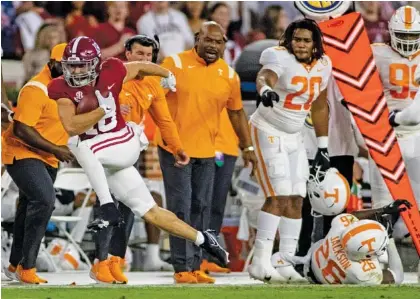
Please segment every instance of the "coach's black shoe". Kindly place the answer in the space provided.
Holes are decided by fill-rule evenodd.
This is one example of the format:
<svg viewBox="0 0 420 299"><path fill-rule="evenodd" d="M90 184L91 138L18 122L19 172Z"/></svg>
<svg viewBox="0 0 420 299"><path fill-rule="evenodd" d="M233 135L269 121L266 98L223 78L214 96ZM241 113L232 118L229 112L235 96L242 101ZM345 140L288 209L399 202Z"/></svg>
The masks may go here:
<svg viewBox="0 0 420 299"><path fill-rule="evenodd" d="M100 206L100 216L93 221L87 226L88 230L96 232L104 228L106 228L110 226L118 226L123 223L123 219L118 209L114 203L112 202L113 203L108 203Z"/></svg>
<svg viewBox="0 0 420 299"><path fill-rule="evenodd" d="M229 257L228 259L229 253L225 250L224 250L218 242L214 230L207 230L203 232L202 233L205 239L204 243L199 246L202 248L211 255L218 259L220 262L222 267L226 267L229 262Z"/></svg>

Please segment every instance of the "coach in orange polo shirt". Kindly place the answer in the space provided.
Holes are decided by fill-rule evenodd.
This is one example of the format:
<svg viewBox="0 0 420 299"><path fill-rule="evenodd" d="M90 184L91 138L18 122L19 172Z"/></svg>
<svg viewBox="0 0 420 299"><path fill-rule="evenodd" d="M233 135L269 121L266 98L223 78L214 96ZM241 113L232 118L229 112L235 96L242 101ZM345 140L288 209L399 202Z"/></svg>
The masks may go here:
<svg viewBox="0 0 420 299"><path fill-rule="evenodd" d="M9 277L27 283L37 284L47 282L36 275L35 264L42 239L45 233L48 222L54 208L55 196L53 185L56 176L59 161L67 162L72 159L72 155L67 147L68 136L60 121L56 102L48 98L47 85L53 78L58 77L62 74L60 61L66 44L60 44L53 48L49 63L34 77L22 87L18 96L17 107L12 124L4 134L2 144L2 161L13 180L19 188L20 195L14 223L13 240L9 266L4 273Z"/></svg>
<svg viewBox="0 0 420 299"><path fill-rule="evenodd" d="M252 162L256 167L256 160L249 135L246 115L243 109L240 93L240 84L238 75L219 56L223 52L226 40L223 29L216 22L204 22L197 37L195 48L166 58L163 63L164 67L168 69L175 75L177 82L176 92L167 92L167 101L169 110L178 130L185 151L191 158L189 165L181 169L176 167L172 149L167 146L167 141L164 137L159 140L159 155L164 181L168 208L180 218L197 229L205 229L208 225L213 186L215 167L215 140L218 132L221 113L226 106L231 123L240 141L245 163ZM198 282L215 282L209 277L197 276L198 271L202 260L201 251L185 241L175 237L170 237L172 263L175 269L175 281L179 283Z"/></svg>

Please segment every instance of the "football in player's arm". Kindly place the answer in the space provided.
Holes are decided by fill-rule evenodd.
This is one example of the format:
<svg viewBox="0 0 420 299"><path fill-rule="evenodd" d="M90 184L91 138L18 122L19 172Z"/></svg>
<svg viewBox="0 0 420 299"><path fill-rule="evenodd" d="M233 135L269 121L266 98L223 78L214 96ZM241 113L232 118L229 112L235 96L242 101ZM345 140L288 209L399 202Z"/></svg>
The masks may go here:
<svg viewBox="0 0 420 299"><path fill-rule="evenodd" d="M65 98L58 99L57 101L60 117L64 127L71 137L82 134L89 130L105 116L109 113L113 113L113 112L110 106L105 103L107 99L102 96L98 90L94 93L98 97L99 107L90 112L77 115L76 112L76 107L72 101L72 100ZM129 62L124 64L127 72L123 82L126 82L133 79L138 76L159 76L166 79L167 88L175 89L175 79L169 71L153 63L135 61L137 62ZM111 93L108 94L112 97Z"/></svg>

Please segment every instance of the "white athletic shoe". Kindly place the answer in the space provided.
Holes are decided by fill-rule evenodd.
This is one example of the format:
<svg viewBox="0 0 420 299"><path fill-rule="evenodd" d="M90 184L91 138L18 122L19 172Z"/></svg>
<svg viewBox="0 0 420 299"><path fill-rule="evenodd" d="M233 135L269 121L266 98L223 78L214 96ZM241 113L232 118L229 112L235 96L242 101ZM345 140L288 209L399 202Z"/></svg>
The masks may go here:
<svg viewBox="0 0 420 299"><path fill-rule="evenodd" d="M276 252L271 258L271 262L273 266L279 274L285 278L288 282L293 283L302 283L309 282L303 277L296 271L291 263L287 261L288 259L284 257L285 253Z"/></svg>
<svg viewBox="0 0 420 299"><path fill-rule="evenodd" d="M254 255L252 260L252 264L249 266L248 271L251 278L262 281L266 283L284 283L288 281L279 274L273 266L268 262L261 259L264 250L264 246L262 242L256 239L255 244L255 248Z"/></svg>
<svg viewBox="0 0 420 299"><path fill-rule="evenodd" d="M170 264L160 259L158 260L154 260L146 259L143 266L143 271L155 271L153 272L160 271L169 271L173 272L174 270L173 266Z"/></svg>
<svg viewBox="0 0 420 299"><path fill-rule="evenodd" d="M13 266L9 265L9 267L3 267L2 272L2 279L3 281L3 276L7 277L6 278L5 280L15 281L19 281L18 276L17 278L16 270Z"/></svg>

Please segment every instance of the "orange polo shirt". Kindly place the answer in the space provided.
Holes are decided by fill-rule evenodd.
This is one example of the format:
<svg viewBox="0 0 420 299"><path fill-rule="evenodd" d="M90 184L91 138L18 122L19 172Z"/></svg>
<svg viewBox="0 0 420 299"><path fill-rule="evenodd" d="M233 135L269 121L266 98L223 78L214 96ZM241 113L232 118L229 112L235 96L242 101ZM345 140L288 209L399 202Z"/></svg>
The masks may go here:
<svg viewBox="0 0 420 299"><path fill-rule="evenodd" d="M132 121L138 124L144 122L146 110L149 113L153 120L162 132L163 137L172 151L175 152L180 149L182 149L182 146L177 129L173 121L169 112L163 88L160 85L160 78L152 77L146 77L141 80L131 80L125 83L119 97L120 104L125 104L131 107L130 115L124 116L125 121Z"/></svg>
<svg viewBox="0 0 420 299"><path fill-rule="evenodd" d="M218 133L216 137L216 142L215 144L216 150L225 154L233 156L239 156L239 139L236 134L233 128L226 109L223 109L221 115Z"/></svg>
<svg viewBox="0 0 420 299"><path fill-rule="evenodd" d="M34 77L20 90L14 119L37 130L40 135L47 140L57 145L66 145L69 137L63 127L59 117L57 103L49 98L47 89L48 83L52 80L49 69L46 65L40 73ZM58 167L58 160L53 154L31 147L13 134L13 123L3 135L2 146L2 164L12 164L14 159L19 160L29 158L39 159L53 167Z"/></svg>
<svg viewBox="0 0 420 299"><path fill-rule="evenodd" d="M240 81L238 76L234 70L222 59L208 65L193 49L167 57L163 62L162 66L170 70L175 76L177 81L176 92L168 91L166 96L168 105L172 118L177 126L180 138L186 152L190 157L199 158L215 157L215 142L219 127L221 113L224 108L232 110L238 110L243 109L240 90ZM167 141L158 134L158 145L171 152L172 152L166 145Z"/></svg>

